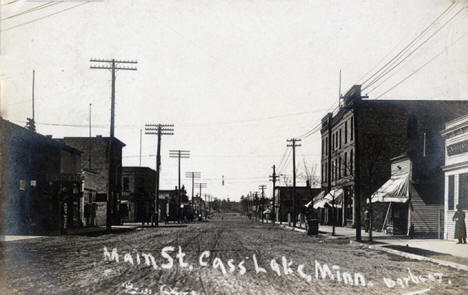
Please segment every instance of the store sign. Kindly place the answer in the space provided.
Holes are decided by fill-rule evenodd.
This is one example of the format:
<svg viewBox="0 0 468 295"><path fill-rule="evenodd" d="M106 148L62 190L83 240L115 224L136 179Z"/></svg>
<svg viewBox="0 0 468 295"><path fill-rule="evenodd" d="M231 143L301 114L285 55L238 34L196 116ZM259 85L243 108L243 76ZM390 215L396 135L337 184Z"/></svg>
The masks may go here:
<svg viewBox="0 0 468 295"><path fill-rule="evenodd" d="M461 142L460 142L447 146L447 152L448 156L451 156L459 154L468 152L468 140L466 140Z"/></svg>

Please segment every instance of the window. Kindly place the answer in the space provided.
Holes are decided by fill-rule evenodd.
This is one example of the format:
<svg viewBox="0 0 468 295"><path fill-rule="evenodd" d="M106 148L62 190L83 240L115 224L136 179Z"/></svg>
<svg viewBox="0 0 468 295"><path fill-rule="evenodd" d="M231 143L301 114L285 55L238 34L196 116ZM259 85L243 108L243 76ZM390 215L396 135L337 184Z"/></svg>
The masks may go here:
<svg viewBox="0 0 468 295"><path fill-rule="evenodd" d="M349 122L345 121L344 132L344 144L347 144L348 132L348 123Z"/></svg>
<svg viewBox="0 0 468 295"><path fill-rule="evenodd" d="M350 175L353 175L353 163L354 165L353 161L353 157L354 153L353 150L350 150L350 166L349 164L350 168Z"/></svg>
<svg viewBox="0 0 468 295"><path fill-rule="evenodd" d="M454 175L450 175L449 177L448 190L448 210L454 210Z"/></svg>
<svg viewBox="0 0 468 295"><path fill-rule="evenodd" d="M325 165L325 173L324 177L325 181L328 181L328 162L326 162Z"/></svg>
<svg viewBox="0 0 468 295"><path fill-rule="evenodd" d="M103 193L97 193L96 196L96 202L106 202L107 200L107 194Z"/></svg>
<svg viewBox="0 0 468 295"><path fill-rule="evenodd" d="M332 134L332 150L336 149L335 148L335 134Z"/></svg>
<svg viewBox="0 0 468 295"><path fill-rule="evenodd" d="M468 173L464 173L459 175L459 190L458 203L461 207L464 210L468 209Z"/></svg>
<svg viewBox="0 0 468 295"><path fill-rule="evenodd" d="M339 162L338 167L338 178L341 179L341 173L342 175L341 171L342 167L341 163L342 165L341 157L339 157L338 162Z"/></svg>
<svg viewBox="0 0 468 295"><path fill-rule="evenodd" d="M410 115L409 117L408 115L407 132L408 139L417 139L418 135L418 121L416 116L412 115Z"/></svg>
<svg viewBox="0 0 468 295"><path fill-rule="evenodd" d="M342 144L342 131L340 127L339 132L339 148L341 148Z"/></svg>
<svg viewBox="0 0 468 295"><path fill-rule="evenodd" d="M325 155L328 155L329 143L329 139L328 136L325 140L325 147L326 145L325 151Z"/></svg>
<svg viewBox="0 0 468 295"><path fill-rule="evenodd" d="M351 142L353 140L354 132L354 117L351 117L350 122L350 138Z"/></svg>
<svg viewBox="0 0 468 295"><path fill-rule="evenodd" d="M128 177L124 177L123 180L123 190L124 192L128 192L129 190L129 179Z"/></svg>
<svg viewBox="0 0 468 295"><path fill-rule="evenodd" d="M344 176L347 176L348 172L347 174L347 152L345 152L344 155Z"/></svg>

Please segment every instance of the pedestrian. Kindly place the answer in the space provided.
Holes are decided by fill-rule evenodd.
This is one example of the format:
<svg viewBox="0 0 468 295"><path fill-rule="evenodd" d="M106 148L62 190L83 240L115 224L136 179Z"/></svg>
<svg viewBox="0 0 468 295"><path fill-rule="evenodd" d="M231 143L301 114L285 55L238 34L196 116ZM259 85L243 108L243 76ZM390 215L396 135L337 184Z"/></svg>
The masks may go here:
<svg viewBox="0 0 468 295"><path fill-rule="evenodd" d="M461 244L463 242L464 244L468 243L466 241L466 231L465 218L465 214L463 210L462 209L460 204L458 204L456 208L458 208L453 217L453 220L456 221L455 228L455 236L458 240L457 244Z"/></svg>

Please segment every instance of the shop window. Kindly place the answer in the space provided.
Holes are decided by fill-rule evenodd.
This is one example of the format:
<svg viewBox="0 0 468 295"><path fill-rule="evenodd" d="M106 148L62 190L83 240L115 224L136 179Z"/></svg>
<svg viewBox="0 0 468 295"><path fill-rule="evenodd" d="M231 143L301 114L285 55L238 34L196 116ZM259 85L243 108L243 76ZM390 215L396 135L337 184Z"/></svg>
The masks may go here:
<svg viewBox="0 0 468 295"><path fill-rule="evenodd" d="M450 175L449 177L448 184L448 210L454 210L454 175Z"/></svg>
<svg viewBox="0 0 468 295"><path fill-rule="evenodd" d="M464 173L459 175L459 190L458 203L464 211L468 209L468 173Z"/></svg>

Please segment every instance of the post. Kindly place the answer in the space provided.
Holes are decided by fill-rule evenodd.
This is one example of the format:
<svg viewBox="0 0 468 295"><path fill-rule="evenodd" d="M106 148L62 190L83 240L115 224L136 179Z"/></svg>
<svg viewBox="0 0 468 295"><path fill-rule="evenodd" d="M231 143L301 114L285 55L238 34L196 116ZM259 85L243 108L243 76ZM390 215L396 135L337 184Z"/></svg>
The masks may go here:
<svg viewBox="0 0 468 295"><path fill-rule="evenodd" d="M177 218L179 224L181 221L181 171L181 158L189 158L190 156L190 151L186 150L170 150L170 158L178 158L178 204L177 213L178 217Z"/></svg>
<svg viewBox="0 0 468 295"><path fill-rule="evenodd" d="M296 212L296 174L295 155L295 151L296 147L302 146L301 145L296 143L302 140L299 139L293 138L286 141L291 142L293 143L287 146L294 148L293 149L293 191L292 196L293 216L293 226L295 229L296 225L296 221L297 217Z"/></svg>
<svg viewBox="0 0 468 295"><path fill-rule="evenodd" d="M280 176L276 175L276 168L274 164L273 166L273 173L270 177L270 179L273 183L272 203L272 212L271 216L272 224L273 226L275 224L276 214L275 195L276 186L276 182L279 177Z"/></svg>
<svg viewBox="0 0 468 295"><path fill-rule="evenodd" d="M159 192L160 178L161 156L161 141L162 135L174 135L174 124L145 124L145 134L153 135L157 135L157 143L156 166L156 172L155 191L155 195L152 199L152 227L154 224L157 228L159 224Z"/></svg>
<svg viewBox="0 0 468 295"><path fill-rule="evenodd" d="M92 124L91 120L92 120L91 114L92 110L92 105L90 102L89 107L89 130L88 155L88 168L91 169L92 165L91 166L92 154Z"/></svg>
<svg viewBox="0 0 468 295"><path fill-rule="evenodd" d="M356 237L356 241L361 241L361 216L360 212L361 208L360 199L361 199L360 192L360 155L358 127L359 123L358 119L359 117L359 104L360 98L355 100L354 113L354 131L355 153L355 163L354 167L355 171L355 191L354 189L355 195L354 197L355 201L355 215Z"/></svg>
<svg viewBox="0 0 468 295"><path fill-rule="evenodd" d="M142 130L140 127L140 143L139 158L139 165L141 168L142 152Z"/></svg>
<svg viewBox="0 0 468 295"><path fill-rule="evenodd" d="M126 67L118 65L122 63L133 64L137 64L137 61L124 61L112 59L111 60L91 59L90 58L90 62L100 63L104 63L108 65L91 65L90 68L93 69L106 69L111 70L111 116L110 133L108 145L107 150L107 158L109 162L108 169L108 190L106 212L106 230L111 231L112 217L111 205L116 212L117 209L114 198L114 186L115 176L113 172L114 168L112 156L113 152L114 131L115 113L115 85L116 75L115 77L116 70L131 70L135 71L138 69L135 67Z"/></svg>

